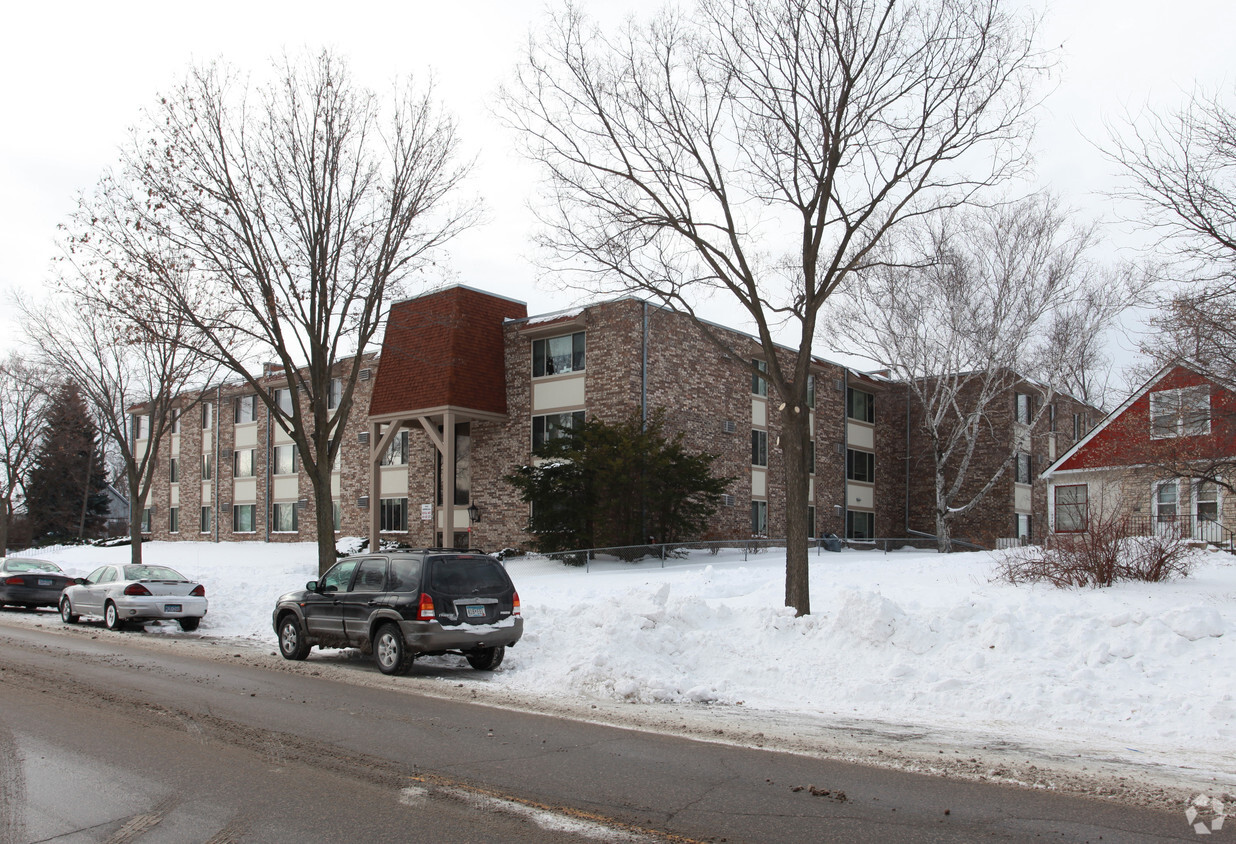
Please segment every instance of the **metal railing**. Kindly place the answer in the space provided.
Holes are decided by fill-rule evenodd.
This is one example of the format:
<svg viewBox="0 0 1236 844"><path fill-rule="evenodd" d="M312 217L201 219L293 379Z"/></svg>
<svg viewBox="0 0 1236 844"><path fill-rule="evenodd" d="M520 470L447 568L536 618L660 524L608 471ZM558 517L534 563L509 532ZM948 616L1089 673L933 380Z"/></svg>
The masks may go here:
<svg viewBox="0 0 1236 844"><path fill-rule="evenodd" d="M1202 542L1230 551L1236 551L1236 531L1227 527L1217 520L1196 517L1190 514L1173 516L1129 516L1126 521L1128 536L1148 536L1152 535L1169 536L1188 541Z"/></svg>

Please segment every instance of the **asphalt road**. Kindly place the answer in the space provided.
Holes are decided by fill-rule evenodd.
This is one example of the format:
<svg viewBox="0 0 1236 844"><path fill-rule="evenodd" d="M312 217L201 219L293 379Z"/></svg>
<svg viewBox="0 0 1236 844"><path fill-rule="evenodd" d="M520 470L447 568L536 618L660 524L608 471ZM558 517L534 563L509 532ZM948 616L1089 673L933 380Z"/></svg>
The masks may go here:
<svg viewBox="0 0 1236 844"><path fill-rule="evenodd" d="M356 666L365 686L315 676L314 660L276 670L253 659L206 656L191 635L150 649L144 633L0 625L0 842L279 842L396 841L471 842L637 841L784 842L1140 841L1196 840L1181 811L1154 811L1043 791L930 777L806 756L704 742L423 696L365 663ZM458 683L478 683L482 674L459 669Z"/></svg>

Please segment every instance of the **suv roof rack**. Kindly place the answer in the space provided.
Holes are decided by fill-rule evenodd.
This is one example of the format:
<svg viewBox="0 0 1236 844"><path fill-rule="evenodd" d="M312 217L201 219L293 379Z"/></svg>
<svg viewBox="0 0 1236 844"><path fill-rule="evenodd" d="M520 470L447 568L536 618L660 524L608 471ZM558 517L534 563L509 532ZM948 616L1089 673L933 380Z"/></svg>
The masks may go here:
<svg viewBox="0 0 1236 844"><path fill-rule="evenodd" d="M464 548L428 547L426 548L402 548L387 553L447 553L476 554L488 555L489 553L479 548Z"/></svg>

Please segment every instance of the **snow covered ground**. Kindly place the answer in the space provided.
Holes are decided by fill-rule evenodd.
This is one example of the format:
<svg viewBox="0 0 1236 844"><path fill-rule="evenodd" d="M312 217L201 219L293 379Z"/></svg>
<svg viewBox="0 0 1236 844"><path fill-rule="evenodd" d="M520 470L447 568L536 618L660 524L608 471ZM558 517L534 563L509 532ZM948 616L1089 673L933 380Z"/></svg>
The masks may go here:
<svg viewBox="0 0 1236 844"><path fill-rule="evenodd" d="M752 719L908 725L992 737L1068 755L1089 753L1207 772L1226 784L1236 782L1236 557L1200 551L1192 576L1178 582L1073 590L994 583L995 558L989 553L874 552L846 551L811 556L811 616L797 618L784 605L784 551L771 551L744 558L741 550L661 562L594 564L588 572L532 558L507 561L521 598L527 632L489 682L490 688L577 704L634 705L663 709L706 707ZM144 548L145 561L166 564L206 584L210 607L197 636L275 648L270 615L276 597L316 577L314 545L227 543L149 543ZM129 548L46 548L36 553L84 576L98 563L127 560ZM172 624L148 626L150 634L184 635ZM431 681L455 687L461 678L447 671Z"/></svg>

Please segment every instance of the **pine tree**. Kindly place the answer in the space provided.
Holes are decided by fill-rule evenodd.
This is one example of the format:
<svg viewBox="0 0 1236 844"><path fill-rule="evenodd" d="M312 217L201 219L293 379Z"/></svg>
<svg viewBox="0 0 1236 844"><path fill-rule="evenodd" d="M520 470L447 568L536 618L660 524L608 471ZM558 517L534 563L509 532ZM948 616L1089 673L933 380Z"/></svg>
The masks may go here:
<svg viewBox="0 0 1236 844"><path fill-rule="evenodd" d="M26 505L35 542L62 541L73 538L98 536L101 532L108 514L108 500L104 491L107 480L103 453L97 427L91 418L77 385L67 382L56 390L48 413L42 440L31 469L26 491Z"/></svg>

